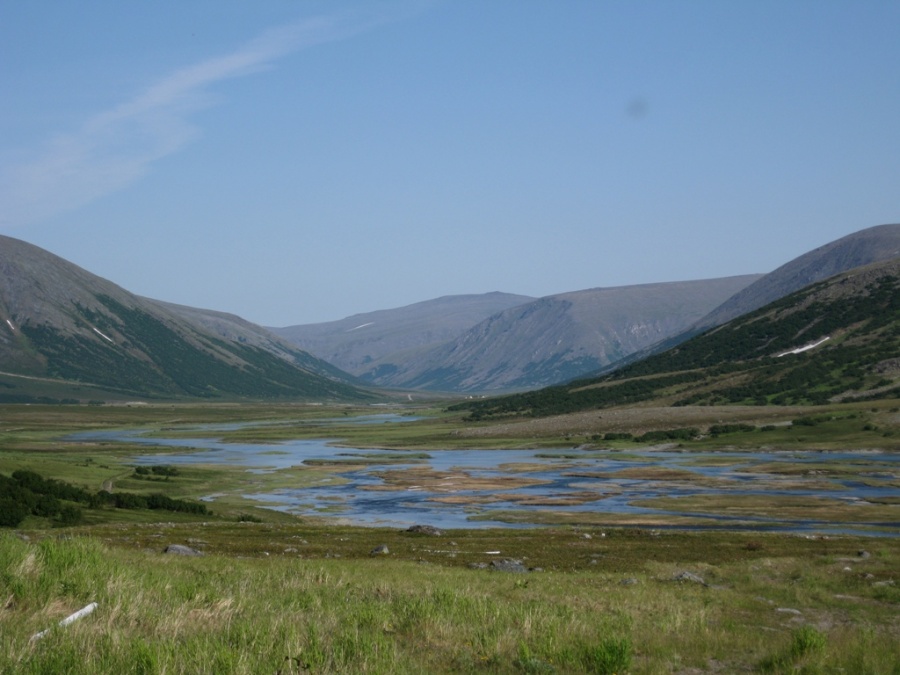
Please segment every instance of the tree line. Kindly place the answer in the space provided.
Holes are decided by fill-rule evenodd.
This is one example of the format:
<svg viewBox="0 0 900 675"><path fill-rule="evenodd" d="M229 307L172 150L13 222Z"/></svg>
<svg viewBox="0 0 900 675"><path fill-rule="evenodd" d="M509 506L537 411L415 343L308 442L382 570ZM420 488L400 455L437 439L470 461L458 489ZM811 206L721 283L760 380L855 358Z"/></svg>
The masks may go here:
<svg viewBox="0 0 900 675"><path fill-rule="evenodd" d="M110 508L162 510L206 515L210 513L203 503L186 500L174 499L163 494L140 495L136 493L101 491L92 492L60 480L47 478L31 470L16 470L9 476L0 473L0 527L16 527L29 515L49 518L57 525L74 525L83 521L83 508L94 509Z"/></svg>

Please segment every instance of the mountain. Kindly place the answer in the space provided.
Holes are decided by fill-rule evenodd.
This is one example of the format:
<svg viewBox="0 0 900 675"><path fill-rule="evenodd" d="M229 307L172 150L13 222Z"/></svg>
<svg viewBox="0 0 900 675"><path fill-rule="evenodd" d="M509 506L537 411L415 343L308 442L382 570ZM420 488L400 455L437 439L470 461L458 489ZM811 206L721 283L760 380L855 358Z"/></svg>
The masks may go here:
<svg viewBox="0 0 900 675"><path fill-rule="evenodd" d="M900 224L886 224L861 230L815 249L790 261L743 289L700 320L693 328L695 332L719 325L756 309L816 282L855 268L900 256Z"/></svg>
<svg viewBox="0 0 900 675"><path fill-rule="evenodd" d="M35 390L47 391L48 383L56 383L62 391L72 392L75 385L89 389L94 396L103 391L141 397L268 398L361 399L368 395L350 383L348 376L272 334L231 315L182 307L135 296L118 286L31 244L7 236L0 240L0 400L14 401L29 400Z"/></svg>
<svg viewBox="0 0 900 675"><path fill-rule="evenodd" d="M585 377L604 375L667 350L697 335L777 300L812 283L852 269L900 256L900 225L890 224L868 228L829 243L794 259L762 277L734 295L683 332L673 335L603 367L592 373L586 373Z"/></svg>
<svg viewBox="0 0 900 675"><path fill-rule="evenodd" d="M426 349L408 350L386 355L352 371L365 381L381 386L464 392L534 388L576 377L684 329L727 298L757 279L757 274L720 279L652 284L623 287L591 289L549 296L509 308L492 315L444 343Z"/></svg>
<svg viewBox="0 0 900 675"><path fill-rule="evenodd" d="M211 310L195 308L156 300L150 301L167 311L180 316L192 324L201 328L207 332L229 341L265 350L308 371L334 379L360 384L346 372L321 359L314 356L306 351L298 350L294 344L281 338L269 330L252 323L232 314Z"/></svg>
<svg viewBox="0 0 900 675"><path fill-rule="evenodd" d="M359 314L337 321L268 329L285 339L325 360L344 371L359 376L371 371L373 363L387 361L402 360L403 355L447 342L497 312L532 301L533 297L497 292L483 294L446 296L398 308Z"/></svg>
<svg viewBox="0 0 900 675"><path fill-rule="evenodd" d="M812 285L665 351L624 367L608 375L515 395L460 404L459 409L469 409L473 418L516 415L541 416L654 401L654 405L793 404L814 404L851 399L900 397L900 257L852 270Z"/></svg>

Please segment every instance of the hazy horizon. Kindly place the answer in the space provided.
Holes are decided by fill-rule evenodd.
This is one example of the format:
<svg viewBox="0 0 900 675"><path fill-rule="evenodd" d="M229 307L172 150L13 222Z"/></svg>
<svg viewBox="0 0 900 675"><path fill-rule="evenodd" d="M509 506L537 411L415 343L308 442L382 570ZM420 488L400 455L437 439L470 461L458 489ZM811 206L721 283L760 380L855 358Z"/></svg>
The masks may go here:
<svg viewBox="0 0 900 675"><path fill-rule="evenodd" d="M121 4L90 0L76 5L13 3L0 26L5 104L0 111L0 232L40 246L142 296L228 312L269 327L322 322L452 295L504 292L538 297L577 290L769 272L802 253L869 226L900 222L899 40L900 4L888 1L811 3L629 2L366 2Z"/></svg>

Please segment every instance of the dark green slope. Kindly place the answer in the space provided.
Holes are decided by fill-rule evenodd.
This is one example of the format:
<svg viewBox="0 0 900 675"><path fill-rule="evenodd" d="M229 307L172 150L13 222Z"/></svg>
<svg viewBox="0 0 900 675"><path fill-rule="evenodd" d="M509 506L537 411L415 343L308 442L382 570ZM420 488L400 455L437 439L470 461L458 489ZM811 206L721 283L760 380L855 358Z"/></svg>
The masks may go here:
<svg viewBox="0 0 900 675"><path fill-rule="evenodd" d="M0 236L0 401L11 402L71 398L96 400L108 392L111 397L236 399L361 400L372 396L352 384L350 377L256 326L232 316L171 306L139 297L56 256L19 240Z"/></svg>
<svg viewBox="0 0 900 675"><path fill-rule="evenodd" d="M78 307L86 326L93 326L105 334L116 334L124 341L115 344L61 331L48 324L22 324L21 329L33 347L46 358L46 377L88 383L97 386L155 396L272 398L277 397L321 397L358 398L361 394L348 384L313 375L283 359L277 358L259 348L232 343L210 337L193 336L200 344L194 344L180 333L156 317L138 308L128 308L110 297L101 295L96 298L109 309L110 315Z"/></svg>
<svg viewBox="0 0 900 675"><path fill-rule="evenodd" d="M606 376L507 397L464 403L456 408L470 410L474 418L511 415L548 415L655 400L663 405L778 404L814 404L859 397L895 397L900 393L900 258L847 272L806 288L758 310L694 338L674 348L625 367Z"/></svg>

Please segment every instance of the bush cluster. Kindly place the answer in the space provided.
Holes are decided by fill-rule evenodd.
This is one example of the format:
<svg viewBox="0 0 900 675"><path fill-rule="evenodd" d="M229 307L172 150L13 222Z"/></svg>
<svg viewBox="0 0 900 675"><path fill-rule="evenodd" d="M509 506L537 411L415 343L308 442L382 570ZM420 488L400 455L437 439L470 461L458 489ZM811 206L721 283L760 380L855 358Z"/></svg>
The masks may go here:
<svg viewBox="0 0 900 675"><path fill-rule="evenodd" d="M719 436L728 434L755 431L756 427L752 425L740 423L734 424L714 424L709 427L709 434L712 436Z"/></svg>
<svg viewBox="0 0 900 675"><path fill-rule="evenodd" d="M125 509L154 509L205 515L210 512L203 503L174 499L162 494L141 495L121 492L114 493L106 491L91 492L62 481L45 478L35 472L27 470L17 470L10 476L0 474L0 527L16 527L29 515L49 518L59 525L75 525L82 521L83 512L79 505L91 509L99 509L107 506Z"/></svg>
<svg viewBox="0 0 900 675"><path fill-rule="evenodd" d="M739 404L766 405L823 404L846 392L871 392L871 398L883 398L897 395L897 388L889 388L893 381L878 374L872 366L900 354L900 280L888 275L866 286L865 292L824 302L807 300L829 282L817 284L662 352L621 368L608 375L514 395L457 404L450 410L467 410L472 421L515 415L537 417L630 404L683 392L673 406ZM845 334L812 352L776 357L795 347L841 333Z"/></svg>
<svg viewBox="0 0 900 675"><path fill-rule="evenodd" d="M662 430L650 431L643 434L636 439L640 443L676 440L690 440L700 435L699 428L690 427L688 428L682 428L667 430Z"/></svg>
<svg viewBox="0 0 900 675"><path fill-rule="evenodd" d="M168 465L155 465L153 466L135 466L132 477L136 479L148 479L146 480L162 479L167 480L172 477L179 475L178 468Z"/></svg>

